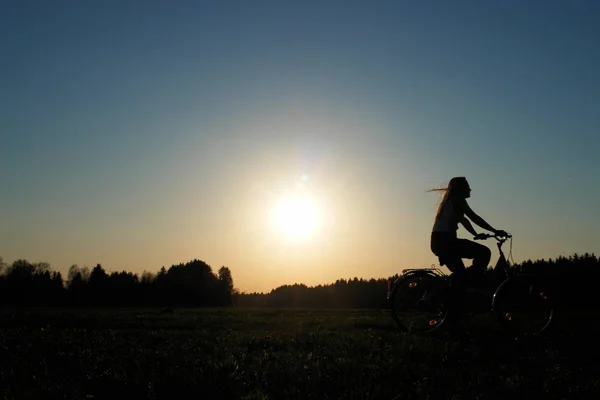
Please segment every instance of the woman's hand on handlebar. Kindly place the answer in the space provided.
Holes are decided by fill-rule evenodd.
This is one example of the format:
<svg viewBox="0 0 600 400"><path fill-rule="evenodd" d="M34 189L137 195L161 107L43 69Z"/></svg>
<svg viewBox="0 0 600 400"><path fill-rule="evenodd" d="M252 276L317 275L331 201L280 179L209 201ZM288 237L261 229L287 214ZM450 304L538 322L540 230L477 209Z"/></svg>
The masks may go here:
<svg viewBox="0 0 600 400"><path fill-rule="evenodd" d="M500 237L510 237L510 234L509 234L503 230L495 230L494 233L495 236Z"/></svg>

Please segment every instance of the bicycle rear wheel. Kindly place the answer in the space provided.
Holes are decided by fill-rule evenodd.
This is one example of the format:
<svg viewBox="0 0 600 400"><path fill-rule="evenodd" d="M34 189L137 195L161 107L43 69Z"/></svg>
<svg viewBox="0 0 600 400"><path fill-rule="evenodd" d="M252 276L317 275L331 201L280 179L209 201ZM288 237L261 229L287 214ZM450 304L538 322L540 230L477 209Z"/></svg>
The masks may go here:
<svg viewBox="0 0 600 400"><path fill-rule="evenodd" d="M408 332L425 333L432 332L439 329L447 319L448 314L443 305L446 283L443 278L424 274L404 277L395 287L390 297L392 317L402 331Z"/></svg>
<svg viewBox="0 0 600 400"><path fill-rule="evenodd" d="M515 279L504 283L494 295L494 310L497 314L503 327L509 332L517 336L528 337L538 336L547 330L554 316L554 307L551 299L547 292L541 284L535 282Z"/></svg>

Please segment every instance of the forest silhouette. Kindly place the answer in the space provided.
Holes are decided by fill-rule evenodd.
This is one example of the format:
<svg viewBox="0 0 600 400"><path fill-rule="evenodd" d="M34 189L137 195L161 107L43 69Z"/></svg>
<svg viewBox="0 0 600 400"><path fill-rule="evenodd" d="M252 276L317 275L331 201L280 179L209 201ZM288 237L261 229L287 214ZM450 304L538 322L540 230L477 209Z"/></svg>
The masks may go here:
<svg viewBox="0 0 600 400"><path fill-rule="evenodd" d="M91 271L86 267L71 266L65 281L60 272L52 271L48 263L33 264L25 260L15 260L10 266L3 265L0 277L0 300L3 305L14 306L175 306L202 306L219 307L232 305L233 281L230 269L222 266L215 275L210 266L203 261L195 259L184 264L173 265L167 271L163 266L157 274L145 272L140 275L125 271L107 273L101 265L97 264Z"/></svg>
<svg viewBox="0 0 600 400"><path fill-rule="evenodd" d="M65 280L60 272L53 271L48 263L31 263L21 258L8 266L0 257L0 304L6 306L52 306L69 307L73 306L120 307L146 306L159 307L280 307L309 308L358 308L379 309L388 307L386 295L388 281L397 278L397 274L391 277L366 280L362 278L340 279L333 283L310 287L299 283L280 286L266 293L241 293L235 288L231 270L223 265L215 274L211 266L198 259L172 266L167 270L164 266L156 273L144 272L140 275L125 271L108 273L99 263L91 270L87 267L71 266ZM521 274L535 275L545 280L548 292L559 307L597 308L598 302L594 290L600 278L600 260L593 253L546 260L529 260L512 266ZM486 273L486 279L499 283L503 280L504 272L489 268Z"/></svg>

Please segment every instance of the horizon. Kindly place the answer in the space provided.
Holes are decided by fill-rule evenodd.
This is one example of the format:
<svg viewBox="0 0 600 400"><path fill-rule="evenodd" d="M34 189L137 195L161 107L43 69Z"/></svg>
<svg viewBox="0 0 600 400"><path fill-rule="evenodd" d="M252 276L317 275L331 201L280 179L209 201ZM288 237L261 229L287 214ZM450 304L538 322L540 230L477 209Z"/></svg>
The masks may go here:
<svg viewBox="0 0 600 400"><path fill-rule="evenodd" d="M340 280L348 282L352 281L356 279L365 282L383 280L388 280L396 274L385 277L368 277L364 276L340 277L333 281L316 283L317 284L307 284L303 282L285 283L267 290L258 292L254 291L249 292L240 290L235 284L235 277L233 277L234 288L242 295L247 294L267 294L272 291L281 287L286 286L303 285L309 288L314 288L320 286L328 286L333 285ZM140 280L143 273L151 273L154 278L164 267L167 271L172 267L186 264L195 261L199 261L205 263L202 259L195 259L170 265L169 267L163 266L155 271L144 270L142 273L138 273L126 270L112 270L104 268L101 264L97 264L91 267L86 265L80 266L75 264L70 267L76 267L79 272L86 269L89 274L93 269L99 265L108 274L125 272L137 275ZM555 262L562 258L569 259L575 256L582 257L598 257L595 253L586 252L582 254L575 253L566 255L560 255L556 258L540 259L533 260L529 259L513 264L513 266L517 266L527 262ZM21 260L29 262L29 260L21 259L8 263L0 255L0 264L9 267L15 262ZM50 272L60 272L65 286L67 283L67 278L63 272L55 270L48 262ZM217 267L207 264L211 268L213 275L218 276L218 269L225 266ZM444 269L448 268L436 265L437 268ZM504 254L509 258L509 254ZM400 275L401 271L396 273ZM45 263L39 262L34 264ZM494 267L490 264L490 268ZM1 273L5 270L0 270Z"/></svg>
<svg viewBox="0 0 600 400"><path fill-rule="evenodd" d="M267 292L282 285L298 283L314 286L340 279L390 277L406 268L425 268L438 263L428 246L439 196L428 189L445 186L453 176L465 176L472 187L470 207L494 227L514 234L514 262L600 252L600 188L593 185L600 170L598 105L600 101L599 3L527 2L505 1L420 4L342 2L287 4L271 1L198 4L124 1L115 4L70 2L7 5L0 17L4 57L0 64L0 105L0 254L8 264L22 258L32 263L47 262L65 277L70 265L101 266L107 271L156 272L160 269L199 258L216 270L223 265L231 270L236 288L245 292ZM492 267L499 254L492 240L485 243L492 251ZM458 237L472 238L461 226Z"/></svg>

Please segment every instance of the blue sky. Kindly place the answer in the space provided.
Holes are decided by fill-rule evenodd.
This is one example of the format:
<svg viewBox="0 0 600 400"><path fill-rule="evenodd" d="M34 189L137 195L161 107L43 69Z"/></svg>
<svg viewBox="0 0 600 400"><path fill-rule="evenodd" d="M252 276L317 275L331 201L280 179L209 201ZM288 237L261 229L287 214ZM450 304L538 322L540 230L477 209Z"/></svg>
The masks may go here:
<svg viewBox="0 0 600 400"><path fill-rule="evenodd" d="M268 290L285 282L326 283L341 277L386 277L408 267L427 266L437 261L429 250L429 238L437 197L426 190L446 183L453 176L466 176L472 187L471 207L495 227L513 232L515 261L587 252L600 253L599 175L600 125L600 4L592 1L421 1L300 1L136 1L9 1L0 11L0 160L0 254L8 263L19 258L50 262L53 268L65 272L71 264L92 266L99 262L109 270L155 271L162 267L200 257L217 269L221 264L231 267L236 285L244 290ZM278 242L266 224L265 209L304 175L309 176L313 194L322 200L329 227L308 243Z"/></svg>

